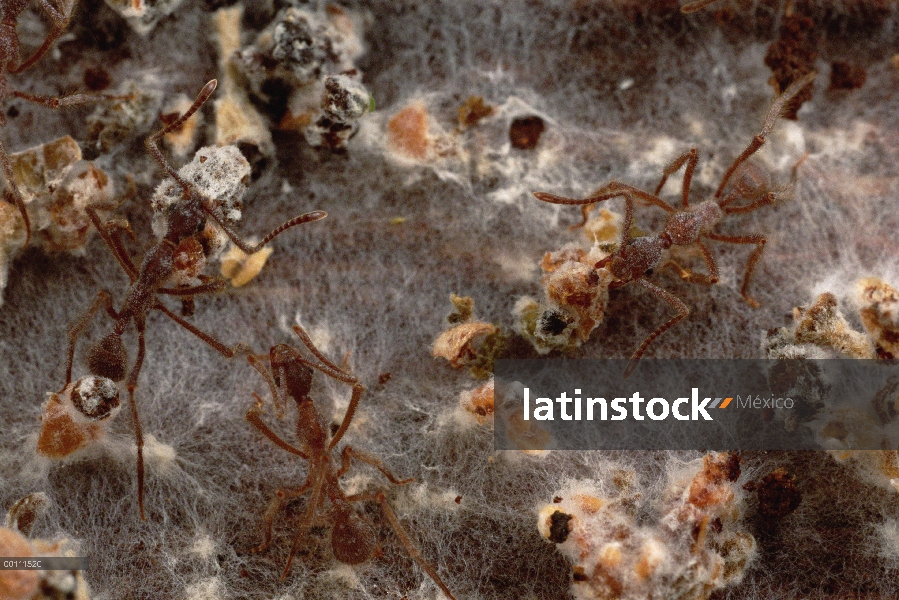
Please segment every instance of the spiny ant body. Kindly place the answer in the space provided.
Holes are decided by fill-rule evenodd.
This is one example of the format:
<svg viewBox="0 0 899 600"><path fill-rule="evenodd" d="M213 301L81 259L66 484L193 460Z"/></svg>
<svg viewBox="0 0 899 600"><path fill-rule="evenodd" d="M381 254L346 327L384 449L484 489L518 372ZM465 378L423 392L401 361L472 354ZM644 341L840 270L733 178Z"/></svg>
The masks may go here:
<svg viewBox="0 0 899 600"><path fill-rule="evenodd" d="M299 444L297 448L278 436L260 417L263 407L263 400L255 393L256 403L246 414L246 419L278 447L309 462L308 473L304 485L294 490L277 490L265 514L265 540L253 552L264 552L271 543L273 524L278 512L289 500L309 494L309 500L300 519L292 548L281 578L288 576L293 560L305 535L312 526L317 515L323 516L331 525L331 544L335 559L348 564L359 564L371 558L378 549L374 526L356 511L351 502L376 501L409 554L451 600L454 596L430 564L425 561L388 502L384 491L347 495L341 488L339 480L349 469L353 458L375 467L394 485L408 484L412 479L399 480L376 458L345 445L338 461L332 454L350 424L365 389L355 377L326 358L314 345L305 330L294 325L295 333L319 362L308 361L295 349L283 344L274 346L267 357L271 370L266 369L255 355L248 356L249 363L266 379L273 398L276 414L282 415L287 397L292 398L298 407L296 434ZM326 421L316 408L310 395L313 369L352 386L352 395L342 423L332 437L328 435Z"/></svg>
<svg viewBox="0 0 899 600"><path fill-rule="evenodd" d="M137 444L138 462L138 499L141 517L145 519L143 503L144 474L143 459L143 437L134 395L145 354L146 317L149 311L158 310L205 342L227 358L247 349L240 344L230 347L176 315L159 300L160 293L183 298L220 291L228 284L222 279L212 279L195 286L170 288L164 286L176 270L175 257L181 243L203 232L209 217L226 233L233 243L247 254L254 254L282 232L291 227L324 218L327 213L316 211L291 219L271 232L258 244L250 247L227 225L214 202L178 175L159 150L156 141L170 131L178 128L202 106L215 89L217 82L213 79L203 89L186 113L147 139L146 148L183 189L182 198L167 209L167 230L162 240L148 251L139 268L135 266L119 236L122 231L131 232L127 225L113 220L103 224L93 207L86 209L94 225L130 279L130 287L119 312L113 308L111 296L106 290L100 291L90 309L69 328L70 341L66 374L66 386L71 380L76 341L101 306L115 322L112 330L87 351L88 368L93 375L121 381L126 377ZM138 356L129 373L127 355L122 336L132 322L138 332Z"/></svg>
<svg viewBox="0 0 899 600"><path fill-rule="evenodd" d="M646 337L633 355L624 373L625 378L630 375L650 344L659 336L689 315L690 310L679 298L646 280L648 273L663 263L664 251L674 246L699 246L709 273L695 273L668 260L663 266L672 266L683 279L693 283L714 284L720 280L717 264L703 239L735 244L754 244L756 248L749 257L740 292L750 306L757 307L758 303L748 295L749 281L767 241L763 235L732 236L716 233L713 228L728 214L750 212L777 201L778 192L768 190L755 170L746 161L760 148L787 104L814 79L815 74L811 73L793 84L773 102L761 130L726 171L713 198L691 207L689 200L690 185L699 156L695 148L680 156L665 169L661 180L653 194L614 180L588 199L572 199L541 192L533 193L539 200L550 203L583 206L585 221L588 205L618 197L624 197L626 209L621 243L613 253L594 265L596 269L607 268L614 278L608 289L616 289L635 281L657 297L673 306L678 313ZM635 198L656 206L670 214L661 234L631 238ZM668 177L685 165L681 209L676 209L658 196ZM735 173L739 179L726 196L724 192ZM749 204L733 205L736 200L750 199ZM794 181L799 162L791 173Z"/></svg>

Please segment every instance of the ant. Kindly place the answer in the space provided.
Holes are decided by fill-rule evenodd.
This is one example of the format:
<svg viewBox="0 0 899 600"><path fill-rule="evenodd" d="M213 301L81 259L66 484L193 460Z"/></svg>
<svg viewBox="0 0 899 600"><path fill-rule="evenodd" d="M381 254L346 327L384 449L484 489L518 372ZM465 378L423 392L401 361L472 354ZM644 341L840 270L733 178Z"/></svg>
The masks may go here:
<svg viewBox="0 0 899 600"><path fill-rule="evenodd" d="M756 248L749 257L740 292L745 301L755 309L760 305L748 293L749 282L753 271L763 252L767 239L759 234L736 236L717 234L713 230L725 215L750 212L776 201L780 192L766 191L760 184L757 174L747 161L764 144L776 121L793 98L815 78L814 71L792 84L772 103L761 130L726 171L712 199L693 206L688 203L692 176L698 161L698 152L694 147L673 161L665 170L653 195L629 185L613 181L587 199L572 199L541 192L533 192L536 198L547 203L583 206L585 220L588 205L617 197L625 198L626 209L621 242L615 251L594 265L595 269L608 268L614 278L608 289L617 289L634 281L675 308L677 314L648 335L633 354L624 372L625 379L630 376L648 347L654 340L690 314L690 309L677 297L645 279L663 260L663 252L674 246L698 245L707 266L708 274L696 273L681 267L672 261L667 261L664 266L670 265L678 271L682 279L693 283L714 284L719 281L719 271L714 258L702 239L734 244L754 244ZM661 234L631 238L634 198L642 200L663 209L670 215ZM658 196L669 176L685 165L681 209L676 209ZM723 196L726 185L739 168L741 175L731 192ZM749 204L731 206L735 200L745 197L750 192ZM795 182L796 172L804 157L793 166L791 179Z"/></svg>
<svg viewBox="0 0 899 600"><path fill-rule="evenodd" d="M279 448L309 461L308 473L302 486L294 490L276 490L264 515L265 541L251 551L256 553L265 551L271 543L273 522L278 512L286 502L310 492L310 498L300 519L291 552L281 576L282 580L286 578L304 535L309 530L326 497L330 505L325 518L332 524L331 543L334 556L341 562L354 565L370 559L377 549L374 526L351 506L351 502L374 501L380 505L391 526L412 558L451 600L455 598L433 567L424 560L412 539L403 527L383 492L348 495L341 489L339 480L349 469L353 458L375 467L394 485L410 484L412 478L400 480L387 469L379 459L345 445L341 451L339 467L332 453L349 426L365 388L355 377L329 360L317 349L303 327L296 325L292 329L319 363L304 359L295 348L282 344L272 347L269 356L248 355L248 361L263 377L269 386L277 414L282 411L287 397L293 398L297 405L298 414L296 432L300 443L298 448L285 441L264 423L260 417L264 402L255 392L256 403L246 414L246 419ZM342 422L330 440L326 431L326 421L310 397L314 368L334 379L352 386L352 395ZM270 371L261 364L260 359L270 361Z"/></svg>
<svg viewBox="0 0 899 600"><path fill-rule="evenodd" d="M102 222L93 207L87 207L86 212L110 250L130 279L130 287L120 310L114 310L110 293L104 289L100 291L92 305L69 329L70 341L66 371L66 387L71 381L76 341L101 306L115 323L113 330L87 350L87 361L90 374L120 382L126 377L137 446L138 499L141 520L145 520L143 497L144 484L143 435L134 394L145 354L146 315L151 310L158 310L226 357L231 359L236 353L250 351L242 344L230 347L176 315L158 299L160 294L183 298L218 292L228 284L222 279L213 279L195 286L170 288L165 285L176 269L176 257L179 245L204 231L208 216L226 233L233 243L247 254L254 254L282 232L297 225L319 220L327 216L324 211L315 211L291 219L272 231L258 244L249 246L226 224L215 203L177 174L158 148L157 141L169 132L177 129L203 105L216 88L218 81L212 80L206 84L190 108L181 116L147 139L145 145L148 151L183 188L182 200L168 207L166 233L162 240L148 251L139 268L135 266L118 234L122 231L131 233L129 226L117 221ZM132 321L138 333L138 354L131 370L127 372L128 356L121 337Z"/></svg>
<svg viewBox="0 0 899 600"><path fill-rule="evenodd" d="M8 76L23 72L39 61L70 24L76 0L60 0L64 8L58 8L56 0L37 0L40 7L53 24L40 47L25 61L21 61L19 36L17 32L18 20L31 0L1 0L0 7L2 14L0 21L0 101L12 97L47 106L53 109L69 107L87 103L97 99L95 95L78 93L60 97L36 95L9 88ZM31 236L31 226L24 200L16 183L8 152L0 141L0 162L6 182L5 200L16 205L23 219L26 231L25 246L29 243ZM6 115L0 111L0 125L6 125ZM117 99L121 97L101 95L102 98Z"/></svg>

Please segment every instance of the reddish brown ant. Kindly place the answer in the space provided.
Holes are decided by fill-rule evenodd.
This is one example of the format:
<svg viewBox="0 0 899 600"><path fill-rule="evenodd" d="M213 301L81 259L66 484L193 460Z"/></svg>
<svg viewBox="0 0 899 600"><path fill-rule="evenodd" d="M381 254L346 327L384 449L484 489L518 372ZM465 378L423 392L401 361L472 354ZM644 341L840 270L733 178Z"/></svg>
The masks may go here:
<svg viewBox="0 0 899 600"><path fill-rule="evenodd" d="M76 2L73 0L63 0L64 8L59 9L52 0L37 0L38 4L53 24L42 44L30 57L21 62L20 45L17 30L18 20L31 0L1 0L0 7L2 18L0 22L0 102L12 97L18 98L55 109L84 104L100 98L121 98L116 96L81 94L72 94L62 97L40 96L9 88L8 76L23 72L39 61L69 25ZM25 247L29 243L31 235L31 226L24 200L16 183L8 152L0 141L0 162L6 182L5 200L15 204L23 219L26 231ZM0 125L6 125L6 115L0 110Z"/></svg>
<svg viewBox="0 0 899 600"><path fill-rule="evenodd" d="M266 380L273 398L276 412L281 412L288 396L296 402L298 413L296 431L299 448L285 441L264 423L260 417L264 401L255 393L256 403L246 414L246 419L279 448L309 461L308 475L302 486L294 490L276 490L265 514L265 540L252 552L263 552L271 544L273 522L280 508L288 501L310 493L310 498L299 521L293 545L281 577L285 579L302 541L326 499L330 505L325 518L332 524L331 545L335 559L348 564L359 564L371 558L376 550L376 538L373 526L351 506L351 502L374 501L380 505L391 526L412 558L451 600L455 598L432 566L425 561L388 502L383 491L350 495L345 494L338 481L349 469L353 458L375 467L394 485L411 483L412 478L400 480L387 469L379 459L345 445L341 452L339 465L332 453L349 426L365 389L354 376L330 361L317 349L308 335L300 326L293 326L294 332L319 362L308 361L294 348L282 344L272 347L268 357L271 367L267 370L256 356L248 355L248 361ZM332 438L328 438L325 418L317 410L310 396L314 368L328 376L352 386L352 396L342 422Z"/></svg>
<svg viewBox="0 0 899 600"><path fill-rule="evenodd" d="M617 197L624 197L626 208L621 243L613 253L595 264L594 269L607 268L615 278L608 289L615 289L635 281L658 298L672 305L678 313L645 338L633 355L624 373L624 378L630 375L650 344L659 336L689 315L690 310L680 299L645 279L646 275L662 262L664 251L675 245L681 246L696 245L701 251L708 269L708 274L695 273L670 261L666 263L676 269L682 278L693 283L714 284L719 280L718 266L703 239L735 244L753 244L757 247L749 257L740 292L746 302L754 308L759 303L748 295L749 280L768 240L762 235L731 236L716 233L712 230L726 214L749 212L777 201L778 192L761 190L759 195L757 182L751 181L751 171L724 197L723 192L734 173L764 144L776 121L791 100L814 79L816 73L811 73L792 84L774 101L765 119L762 129L726 171L713 198L692 206L688 203L692 176L698 160L697 150L693 148L673 161L664 171L653 195L629 185L613 181L588 199L572 199L541 192L533 192L540 201L556 204L585 206ZM635 198L659 207L670 214L662 234L632 238L630 234L633 223L633 207ZM685 165L682 192L682 209L676 209L658 196L668 177ZM747 191L755 193L748 204L733 206L734 201L746 197ZM793 180L800 162L793 167Z"/></svg>
<svg viewBox="0 0 899 600"><path fill-rule="evenodd" d="M255 253L282 232L294 226L322 219L327 215L322 211L316 211L291 219L272 231L258 244L250 246L238 237L225 222L213 200L207 197L178 175L159 150L156 142L167 133L178 128L203 105L216 88L217 80L211 80L202 90L191 107L179 118L148 138L146 142L146 149L183 188L182 200L167 208L167 230L162 240L148 251L139 268L135 266L118 234L123 230L130 231L127 226L113 220L103 224L93 207L86 209L93 223L130 280L130 287L120 310L114 311L110 292L100 290L91 308L69 328L70 343L66 371L66 386L71 382L76 340L102 306L115 322L114 329L88 350L87 359L89 370L93 375L121 381L128 375L127 384L137 445L138 499L141 518L145 519L143 501L144 477L143 452L143 436L134 394L145 354L146 315L151 310L158 310L205 342L221 354L230 358L238 352L248 350L241 344L229 347L172 312L158 298L159 294L183 297L218 292L226 286L226 280L214 279L196 286L171 288L165 286L175 269L175 256L180 243L204 231L208 216L226 233L233 243L249 255ZM127 372L127 353L121 337L132 321L138 333L138 354L131 371Z"/></svg>

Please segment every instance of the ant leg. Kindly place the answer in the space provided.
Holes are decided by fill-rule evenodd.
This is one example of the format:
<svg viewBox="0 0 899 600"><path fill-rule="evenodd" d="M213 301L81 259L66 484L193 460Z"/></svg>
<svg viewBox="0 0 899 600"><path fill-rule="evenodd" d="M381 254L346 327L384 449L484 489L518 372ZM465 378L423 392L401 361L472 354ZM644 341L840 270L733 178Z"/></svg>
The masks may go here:
<svg viewBox="0 0 899 600"><path fill-rule="evenodd" d="M625 215L622 230L622 237L619 248L626 248L630 235L631 229L633 228L634 210L634 205L633 198L627 194L625 196Z"/></svg>
<svg viewBox="0 0 899 600"><path fill-rule="evenodd" d="M614 181L611 181L607 186L592 196L584 199L574 199L541 192L531 192L538 200L553 204L582 206L589 205L617 197L626 197L627 193L661 208L667 212L673 213L677 210L660 198L631 186Z"/></svg>
<svg viewBox="0 0 899 600"><path fill-rule="evenodd" d="M135 433L137 451L138 501L141 520L146 521L144 509L144 481L143 434L136 402L134 395L140 370L145 356L145 322L141 321L134 321L138 331L138 352L136 360L128 379L127 386Z"/></svg>
<svg viewBox="0 0 899 600"><path fill-rule="evenodd" d="M44 40L41 46L28 58L14 69L9 71L10 74L17 74L26 70L39 61L40 61L56 40L60 37L67 27L71 15L64 17L53 9L53 12L48 12L49 4L46 0L41 0L40 4L42 5L55 24Z"/></svg>
<svg viewBox="0 0 899 600"><path fill-rule="evenodd" d="M159 288L156 292L174 296L189 296L215 293L227 287L228 283L225 279L216 279L195 286L176 288Z"/></svg>
<svg viewBox="0 0 899 600"><path fill-rule="evenodd" d="M357 378L348 373L336 365L320 352L315 346L307 332L300 325L294 325L293 330L307 348L323 364L316 364L304 359L295 350L290 349L295 358L335 379L353 386L351 399L341 424L329 443L328 450L332 450L342 438L350 424L357 408L365 387L359 383Z"/></svg>
<svg viewBox="0 0 899 600"><path fill-rule="evenodd" d="M300 325L294 325L292 328L295 333L310 351L322 364L317 364L305 359L293 348L288 348L297 359L309 366L315 368L329 376L340 381L353 385L358 384L358 379L343 369L335 364L322 354L315 346L307 332Z"/></svg>
<svg viewBox="0 0 899 600"><path fill-rule="evenodd" d="M789 185L791 186L795 185L797 179L798 171L801 165L807 160L809 156L809 152L805 152L797 161L791 168L791 176Z"/></svg>
<svg viewBox="0 0 899 600"><path fill-rule="evenodd" d="M776 121L784 111L786 107L800 91L812 82L816 76L816 72L812 71L788 86L786 90L775 99L766 117L761 131L757 134L746 148L729 167L721 181L714 197L719 199L726 185L738 167L756 152L764 144Z"/></svg>
<svg viewBox="0 0 899 600"><path fill-rule="evenodd" d="M17 74L27 69L41 59L68 26L71 18L71 7L68 15L55 6L48 0L38 0L42 9L53 22L54 26L46 36L42 44L30 57L13 69L8 72L11 74Z"/></svg>
<svg viewBox="0 0 899 600"><path fill-rule="evenodd" d="M298 325L294 325L292 328L294 332L316 358L329 368L329 371L318 367L322 372L328 374L334 378L349 384L354 384L358 382L358 379L354 377L333 363L318 350L312 341L305 329ZM316 365L309 363L311 367Z"/></svg>
<svg viewBox="0 0 899 600"><path fill-rule="evenodd" d="M127 98L127 96L112 96L77 93L65 96L59 97L35 95L24 92L13 90L10 95L35 103L43 105L53 109L65 108L93 102L99 99L116 99Z"/></svg>
<svg viewBox="0 0 899 600"><path fill-rule="evenodd" d="M678 298L672 294L642 278L633 280L652 293L656 297L665 301L672 305L679 313L670 319L648 336L644 340L632 356L623 374L623 378L628 378L636 368L638 362L645 352L648 346L658 337L690 314L689 308Z"/></svg>
<svg viewBox="0 0 899 600"><path fill-rule="evenodd" d="M72 371L75 349L77 340L83 332L92 319L94 315L99 308L104 307L107 313L113 320L118 321L119 317L118 313L113 308L111 295L106 290L102 290L97 293L96 298L89 309L70 326L68 333L70 339L66 370L66 381L63 389L71 383L72 377Z"/></svg>
<svg viewBox="0 0 899 600"><path fill-rule="evenodd" d="M791 169L791 175L789 183L786 186L767 193L764 189L746 198L751 201L749 204L727 209L728 205L741 196L741 185L738 183L734 188L719 204L726 214L749 212L756 209L776 201L782 197L791 195L796 182L799 168L809 156L808 151L794 163Z"/></svg>
<svg viewBox="0 0 899 600"><path fill-rule="evenodd" d="M712 240L736 244L756 244L757 247L749 257L740 292L745 301L754 308L759 308L759 303L748 295L747 290L752 273L763 251L767 241L765 237L759 234L747 236L727 236L715 234L710 232L704 235Z"/></svg>
<svg viewBox="0 0 899 600"><path fill-rule="evenodd" d="M284 396L279 389L271 372L261 364L258 357L252 354L247 356L247 360L252 367L260 373L265 380L270 390L275 408L275 414L280 419L284 419L285 409L285 403ZM262 405L262 401L260 397L260 408ZM282 381L287 378L282 377Z"/></svg>
<svg viewBox="0 0 899 600"><path fill-rule="evenodd" d="M567 205L591 205L599 202L621 196L623 195L619 192L615 191L608 191L608 187L600 190L590 197L583 199L573 199L543 192L531 192L538 200L552 204Z"/></svg>
<svg viewBox="0 0 899 600"><path fill-rule="evenodd" d="M337 444L343 436L348 428L353 418L362 394L366 390L362 384L354 384L351 398L343 419L339 428L332 438L328 447L328 451L331 451Z"/></svg>
<svg viewBox="0 0 899 600"><path fill-rule="evenodd" d="M201 195L207 201L201 204L202 208L208 215L212 217L233 243L245 253L249 255L254 254L265 246L273 239L286 230L295 226L319 220L327 217L327 212L319 210L304 214L289 220L273 230L264 237L262 241L255 245L251 246L239 237L210 206L214 204L211 200L206 197Z"/></svg>
<svg viewBox="0 0 899 600"><path fill-rule="evenodd" d="M275 491L269 505L263 518L265 533L264 541L259 545L251 549L251 553L258 553L263 552L270 546L272 539L272 532L274 520L284 502L304 495L311 485L308 481L301 487L295 490L285 490L279 489Z"/></svg>
<svg viewBox="0 0 899 600"><path fill-rule="evenodd" d="M298 527L297 534L293 543L289 557L281 576L282 581L286 578L289 573L293 559L303 538L311 525L317 508L321 502L326 473L321 469L315 469L313 472L313 465L310 465L310 475L307 481L307 485L311 485L312 489L312 495L304 513L301 518Z"/></svg>
<svg viewBox="0 0 899 600"><path fill-rule="evenodd" d="M708 248L700 241L698 240L694 243L698 245L702 252L709 272L708 274L696 273L689 269L685 269L672 260L668 261L665 266L670 266L677 271L681 278L691 283L708 284L716 284L719 280L719 272L713 257Z"/></svg>
<svg viewBox="0 0 899 600"><path fill-rule="evenodd" d="M121 241L118 237L111 234L108 228L109 223L103 224L93 206L86 206L85 211L104 241L110 249L120 265L129 277L131 283L134 283L138 277L138 269L134 264ZM118 229L123 229L121 224L113 225ZM132 233L129 225L126 230Z"/></svg>
<svg viewBox="0 0 899 600"><path fill-rule="evenodd" d="M759 199L746 205L731 207L722 206L723 212L726 214L743 213L750 212L767 205L774 203L777 199L777 194L774 192L767 192Z"/></svg>
<svg viewBox="0 0 899 600"><path fill-rule="evenodd" d="M662 199L655 195L651 194L633 186L615 181L611 181L608 186L609 189L617 190L620 192L629 192L632 196L636 198L663 209L667 212L672 213L676 212L676 209Z"/></svg>
<svg viewBox="0 0 899 600"><path fill-rule="evenodd" d="M256 428L271 441L280 448L292 454L294 454L308 460L309 456L304 452L288 443L281 438L264 423L259 416L263 402L258 394L253 394L257 401L255 405L245 414L245 419Z"/></svg>
<svg viewBox="0 0 899 600"><path fill-rule="evenodd" d="M30 220L27 213L26 206L16 183L9 155L0 140L0 166L2 166L8 186L6 193L7 200L11 196L24 221L26 230L26 237L24 247L28 246L31 236L31 227Z"/></svg>
<svg viewBox="0 0 899 600"><path fill-rule="evenodd" d="M695 0L681 6L680 12L684 14L689 14L698 11L711 4L717 0Z"/></svg>
<svg viewBox="0 0 899 600"><path fill-rule="evenodd" d="M684 174L682 190L682 207L686 209L689 205L688 197L693 173L698 161L697 149L693 148L676 159L663 171L663 176L654 193L658 197L669 176L677 171L686 161L687 165Z"/></svg>
<svg viewBox="0 0 899 600"><path fill-rule="evenodd" d="M392 483L396 485L404 485L412 482L415 478L409 478L400 480L386 468L380 460L366 453L354 450L351 446L345 446L341 454L341 459L342 463L337 475L338 478L347 472L350 467L351 458L355 457L358 460L366 463L378 469Z"/></svg>
<svg viewBox="0 0 899 600"><path fill-rule="evenodd" d="M576 230L585 226L589 219L589 214L592 209L594 205L587 204L581 206L582 218L581 222L573 225L569 226L568 230L572 231Z"/></svg>
<svg viewBox="0 0 899 600"><path fill-rule="evenodd" d="M726 196L718 203L720 208L724 209L738 199L743 198L753 202L758 200L768 193L764 190L759 191L750 194L746 194L744 189L741 189L740 184L737 184L727 196Z"/></svg>
<svg viewBox="0 0 899 600"><path fill-rule="evenodd" d="M217 80L213 79L204 86L193 103L184 114L174 121L168 124L156 133L148 137L145 142L145 148L171 177L181 185L185 197L190 196L190 185L182 178L178 174L164 156L158 146L157 141L169 132L179 129L208 99L217 87Z"/></svg>
<svg viewBox="0 0 899 600"><path fill-rule="evenodd" d="M425 561L414 542L400 522L382 491L377 493L361 494L347 497L347 501L375 501L379 503L390 524L411 557L430 577L450 600L456 600L455 597L431 565Z"/></svg>
<svg viewBox="0 0 899 600"><path fill-rule="evenodd" d="M224 344L211 335L201 330L187 321L171 312L168 308L157 300L152 307L152 308L160 311L177 323L213 348L227 358L231 358L236 354L241 352L248 353L252 351L244 344L239 343L231 347Z"/></svg>
<svg viewBox="0 0 899 600"><path fill-rule="evenodd" d="M55 25L64 29L67 25L69 20L72 16L71 12L74 7L74 1L71 2L71 6L69 8L69 14L66 14L51 2L48 0L38 0L38 3Z"/></svg>

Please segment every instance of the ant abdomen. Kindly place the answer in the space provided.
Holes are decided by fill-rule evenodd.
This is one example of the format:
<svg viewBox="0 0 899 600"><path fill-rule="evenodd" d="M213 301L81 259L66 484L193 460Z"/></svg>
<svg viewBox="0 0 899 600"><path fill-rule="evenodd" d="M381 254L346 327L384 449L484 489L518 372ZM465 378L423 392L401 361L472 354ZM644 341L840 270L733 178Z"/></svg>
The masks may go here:
<svg viewBox="0 0 899 600"><path fill-rule="evenodd" d="M94 375L107 378L117 382L124 380L127 372L127 353L120 335L114 332L109 334L88 350L87 361L90 372Z"/></svg>
<svg viewBox="0 0 899 600"><path fill-rule="evenodd" d="M336 559L344 563L353 565L363 563L373 555L376 548L376 537L372 526L362 519L351 507L336 508L334 512L334 523L331 534L332 551Z"/></svg>

